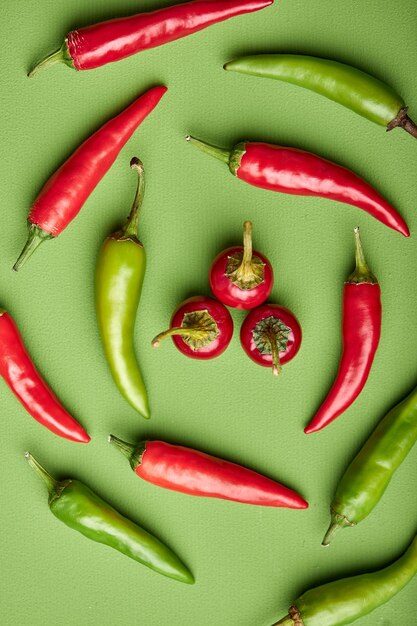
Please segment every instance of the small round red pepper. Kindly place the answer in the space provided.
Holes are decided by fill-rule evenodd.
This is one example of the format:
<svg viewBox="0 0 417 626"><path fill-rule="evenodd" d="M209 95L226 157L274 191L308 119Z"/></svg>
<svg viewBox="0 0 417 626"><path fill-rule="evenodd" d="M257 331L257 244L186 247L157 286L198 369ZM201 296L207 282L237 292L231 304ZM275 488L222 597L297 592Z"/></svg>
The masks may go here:
<svg viewBox="0 0 417 626"><path fill-rule="evenodd" d="M158 347L161 341L167 337L171 336L174 343L178 350L187 356L196 359L210 359L221 355L226 349L229 344L233 334L233 322L229 312L223 304L206 296L194 296L182 302L174 312L169 329L157 335L152 342L153 347Z"/></svg>
<svg viewBox="0 0 417 626"><path fill-rule="evenodd" d="M252 251L252 224L249 220L244 222L244 245L227 248L217 255L212 264L209 275L210 286L215 296L223 303L228 306L240 309L250 309L262 304L268 297L273 287L273 272L272 267L268 259L257 251Z"/></svg>
<svg viewBox="0 0 417 626"><path fill-rule="evenodd" d="M267 303L251 311L244 320L240 333L241 344L247 355L256 363L265 367L271 367L274 375L281 373L282 365L293 359L301 348L302 332L299 322L290 310L280 305Z"/></svg>

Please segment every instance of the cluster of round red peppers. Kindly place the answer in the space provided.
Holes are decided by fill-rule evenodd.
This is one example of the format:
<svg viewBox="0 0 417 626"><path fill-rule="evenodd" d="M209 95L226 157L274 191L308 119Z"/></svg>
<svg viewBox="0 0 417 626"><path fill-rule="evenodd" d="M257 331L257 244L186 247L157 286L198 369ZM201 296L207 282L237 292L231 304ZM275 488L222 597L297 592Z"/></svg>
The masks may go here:
<svg viewBox="0 0 417 626"><path fill-rule="evenodd" d="M252 248L252 223L245 221L243 245L225 249L213 260L208 277L214 297L196 296L183 302L174 312L169 329L156 336L152 343L156 347L168 335L183 354L195 359L210 359L224 352L233 336L233 321L226 306L250 311L239 330L242 347L252 360L278 374L283 364L294 358L300 348L302 333L297 318L285 307L266 303L273 289L273 270L267 257ZM96 276L96 310L106 356L116 385L127 401L147 419L150 415L147 393L133 347L134 322L146 266L145 250L137 235L139 213L144 193L144 168L138 158L132 158L131 165L138 173L138 188L127 224L106 239L99 254ZM240 142L230 151L187 136L189 143L226 164L233 175L250 184L272 191L327 198L359 207L407 238L410 229L400 215L374 188L354 173L311 153L293 148L258 142ZM86 27L70 32L61 48L41 62L30 74L53 63L63 63L77 70L93 69L193 33L212 24L240 14L266 8L273 0L194 0L184 4ZM17 271L43 241L57 237L71 222L138 126L151 113L167 90L163 85L150 89L88 138L45 184L29 212L29 238L13 269ZM277 482L231 462L164 441L143 441L134 446L112 435L108 440L127 457L134 472L149 483L184 493L266 506L306 509L309 505L300 495ZM326 96L389 130L399 126L417 138L417 127L408 116L404 101L386 84L354 68L332 61L299 55L258 55L226 63L225 69L298 84ZM174 552L157 539L119 513L82 483L72 479L58 482L27 452L27 461L46 483L51 511L63 522L94 540L110 546L162 574L186 583L195 582L191 573ZM310 434L327 426L353 403L366 383L379 342L381 327L380 285L366 263L358 228L354 229L356 268L345 283L343 299L343 350L336 379L321 407L304 431ZM370 513L386 489L390 479L417 440L417 389L384 418L344 475L332 504L332 522L323 544L327 546L336 529L356 525ZM401 558L385 570L324 585L305 593L290 607L289 614L277 623L283 626L336 626L350 623L391 598L417 573L417 537ZM8 313L0 309L0 374L31 415L55 434L76 442L88 443L91 437L65 409L33 365L15 323Z"/></svg>
<svg viewBox="0 0 417 626"><path fill-rule="evenodd" d="M244 224L243 246L236 246L225 249L216 256L210 268L209 279L211 290L218 300L204 296L194 296L179 305L172 316L170 329L156 336L151 345L158 347L162 339L171 336L177 349L189 357L197 359L210 359L218 356L224 352L232 339L233 331L233 321L225 305L234 308L245 310L252 309L242 324L240 334L241 344L246 353L255 363L267 367L271 367L274 375L280 374L282 364L294 358L300 348L302 335L301 328L297 319L288 309L276 304L263 304L271 293L274 281L273 269L268 259L260 252L252 250L252 223L247 220Z"/></svg>

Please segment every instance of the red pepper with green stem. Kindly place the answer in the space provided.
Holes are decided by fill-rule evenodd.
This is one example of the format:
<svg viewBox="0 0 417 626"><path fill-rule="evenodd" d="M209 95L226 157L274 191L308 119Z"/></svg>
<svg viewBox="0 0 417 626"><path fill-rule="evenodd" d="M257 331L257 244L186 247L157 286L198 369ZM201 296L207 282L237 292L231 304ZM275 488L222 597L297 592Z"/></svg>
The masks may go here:
<svg viewBox="0 0 417 626"><path fill-rule="evenodd" d="M151 89L136 100L118 115L109 121L85 141L61 166L46 183L35 200L28 217L29 235L27 243L13 268L16 272L43 241L57 237L76 216L91 193L114 162L120 151L136 129L155 107L167 90L163 85Z"/></svg>
<svg viewBox="0 0 417 626"><path fill-rule="evenodd" d="M365 211L389 227L408 237L410 233L407 224L392 206L369 184L352 171L313 154L299 149L259 142L240 142L231 151L205 143L188 135L185 139L204 152L226 163L233 175L254 186L273 191L304 196L315 196L326 198L353 205Z"/></svg>
<svg viewBox="0 0 417 626"><path fill-rule="evenodd" d="M273 287L274 280L272 267L268 259L260 253L252 250L252 225L251 221L244 221L244 229L243 246L236 246L225 249L217 255L212 264L209 275L210 286L213 293L222 303L228 306L240 309L250 309L262 304L268 297Z"/></svg>
<svg viewBox="0 0 417 626"><path fill-rule="evenodd" d="M308 503L297 493L271 479L239 465L190 448L161 441L143 441L135 446L110 435L108 441L127 457L134 472L143 479L160 487L195 496L212 497L254 505L303 509L308 508Z"/></svg>
<svg viewBox="0 0 417 626"><path fill-rule="evenodd" d="M152 12L139 14L107 21L78 29L68 34L61 48L41 61L28 75L32 76L40 69L56 63L63 63L76 70L85 70L97 68L111 62L115 62L144 50L165 44L194 33L207 27L235 16L260 10L270 5L274 0L195 0L190 2L163 8Z"/></svg>
<svg viewBox="0 0 417 626"><path fill-rule="evenodd" d="M233 321L229 312L223 304L209 297L203 296L195 296L186 300L177 307L172 316L170 328L156 336L152 341L153 348L159 347L161 341L170 336L178 350L190 358L206 360L217 357L225 351L231 340L233 333Z"/></svg>
<svg viewBox="0 0 417 626"><path fill-rule="evenodd" d="M245 319L241 327L240 336L241 344L247 355L256 363L265 367L272 367L272 371L275 376L281 373L282 365L292 360L296 355L301 347L302 331L298 320L290 310L279 305L267 303L252 310Z"/></svg>
<svg viewBox="0 0 417 626"><path fill-rule="evenodd" d="M67 412L53 392L42 378L36 369L28 353L16 324L11 316L4 309L0 309L0 374L13 392L32 417L55 434L75 442L86 443L90 442L90 437L79 423Z"/></svg>
<svg viewBox="0 0 417 626"><path fill-rule="evenodd" d="M322 429L333 421L347 409L356 399L361 392L368 378L380 338L382 313L381 306L381 292L377 279L370 270L366 262L359 234L359 228L355 228L356 262L356 268L345 284L343 298L343 320L342 324L343 350L337 376L329 393L324 402L304 432L308 434Z"/></svg>

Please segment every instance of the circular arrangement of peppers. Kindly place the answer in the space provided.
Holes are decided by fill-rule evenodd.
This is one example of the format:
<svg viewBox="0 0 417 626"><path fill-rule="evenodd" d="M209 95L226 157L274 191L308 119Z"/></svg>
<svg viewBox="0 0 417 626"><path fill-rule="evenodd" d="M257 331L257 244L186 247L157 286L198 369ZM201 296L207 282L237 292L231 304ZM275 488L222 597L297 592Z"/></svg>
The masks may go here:
<svg viewBox="0 0 417 626"><path fill-rule="evenodd" d="M169 328L152 339L155 348L169 335L177 349L190 358L208 360L223 354L233 337L233 322L227 306L249 311L240 331L241 347L256 364L271 368L275 376L299 351L303 334L297 317L284 306L267 302L274 283L273 269L265 254L252 249L252 224L247 220L243 226L243 243L218 253L209 270L210 286L215 298L197 295L180 304L173 314ZM130 162L137 176L136 194L126 223L106 238L100 250L96 270L96 307L98 324L111 374L122 396L146 419L151 415L144 379L134 349L134 325L146 268L146 252L138 236L139 217L145 190L145 168L136 156ZM358 175L313 153L286 146L244 140L229 151L188 136L189 144L225 163L234 176L254 186L278 192L326 198L356 206L408 238L410 229L394 207ZM266 8L274 0L194 0L183 4L96 24L70 32L59 50L42 60L28 75L58 62L79 71L97 68L149 48L165 44L232 17ZM132 134L158 104L167 89L159 86L150 89L84 141L43 186L28 215L28 239L13 269L18 271L43 241L56 237L71 223ZM214 497L253 505L304 509L309 506L301 495L273 479L236 464L186 447L155 440L130 444L111 434L108 441L126 456L135 474L154 485L194 496ZM315 92L390 130L399 126L417 139L417 127L408 116L405 101L388 85L360 70L332 60L294 54L263 54L239 58L223 65L225 70L291 83ZM29 452L25 453L28 463L47 485L49 508L57 518L94 541L104 543L165 576L190 584L195 581L190 570L168 546L123 515L75 478L57 482ZM366 262L358 227L355 231L355 268L344 284L342 333L343 347L338 372L331 389L304 432L308 434L321 430L346 411L365 387L381 335L381 304L379 283ZM322 544L327 547L338 529L354 526L367 517L381 499L392 477L417 440L417 388L385 416L344 473L331 504L331 522ZM391 599L417 574L417 535L405 553L390 565L378 571L328 583L305 592L291 604L287 615L275 624L290 626L336 626L350 623ZM34 366L11 314L0 308L0 374L29 413L53 433L81 444L91 440L84 428L65 409Z"/></svg>

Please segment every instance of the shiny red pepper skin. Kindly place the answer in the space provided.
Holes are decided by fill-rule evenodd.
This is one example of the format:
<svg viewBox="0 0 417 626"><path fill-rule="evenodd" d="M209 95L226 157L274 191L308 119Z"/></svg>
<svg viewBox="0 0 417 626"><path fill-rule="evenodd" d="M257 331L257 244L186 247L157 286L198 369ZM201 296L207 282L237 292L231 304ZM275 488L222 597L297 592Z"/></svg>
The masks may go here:
<svg viewBox="0 0 417 626"><path fill-rule="evenodd" d="M28 412L39 422L54 433L64 438L77 442L86 443L90 442L90 437L78 422L66 411L50 388L42 378L32 362L24 344L18 329L12 317L6 311L0 311L0 374Z"/></svg>
<svg viewBox="0 0 417 626"><path fill-rule="evenodd" d="M255 505L301 509L307 508L308 504L300 495L279 483L273 480L237 464L207 454L197 450L156 440L141 442L137 447L126 443L111 435L108 440L129 458L132 468L138 476L151 483L164 488L191 495L217 498Z"/></svg>
<svg viewBox="0 0 417 626"><path fill-rule="evenodd" d="M271 4L274 0L194 0L194 1L167 7L148 13L144 13L107 21L70 32L67 38L68 49L76 70L94 69L108 63L117 61L146 49L162 45L194 33L211 25L238 15L259 10Z"/></svg>
<svg viewBox="0 0 417 626"><path fill-rule="evenodd" d="M75 30L70 32L61 48L41 61L29 74L30 77L41 68L57 63L63 63L77 70L87 70L97 68L109 63L117 61L147 49L154 48L194 33L214 24L239 15L260 10L272 4L273 0L195 0L190 2L167 7L151 12L138 14L110 20Z"/></svg>
<svg viewBox="0 0 417 626"><path fill-rule="evenodd" d="M245 143L245 152L236 173L237 177L250 184L266 189L292 194L324 197L341 202L348 203L364 210L389 227L399 232L405 236L409 236L409 229L404 221L390 204L366 182L353 172L341 166L331 162L316 155L302 150L263 143Z"/></svg>
<svg viewBox="0 0 417 626"><path fill-rule="evenodd" d="M352 277L344 284L343 303L342 334L343 338L343 350L337 375L329 394L304 432L308 434L322 429L338 417L351 405L361 392L367 380L379 342L381 330L381 319L382 315L380 286L372 275L373 282L351 282Z"/></svg>
<svg viewBox="0 0 417 626"><path fill-rule="evenodd" d="M264 189L303 196L317 196L353 205L365 211L387 226L408 237L410 232L406 223L394 208L369 184L352 171L312 153L295 148L257 142L244 142L237 144L231 152L227 150L213 146L187 135L185 139L201 150L228 164L231 173L247 183Z"/></svg>
<svg viewBox="0 0 417 626"><path fill-rule="evenodd" d="M110 120L79 146L76 150L52 176L42 188L33 205L28 217L30 236L35 236L37 243L34 248L46 237L57 237L77 215L88 197L114 162L120 151L136 129L155 107L167 90L163 85L151 89L142 95L118 115ZM18 269L27 256L34 250L30 249L28 254L18 261L14 269Z"/></svg>

